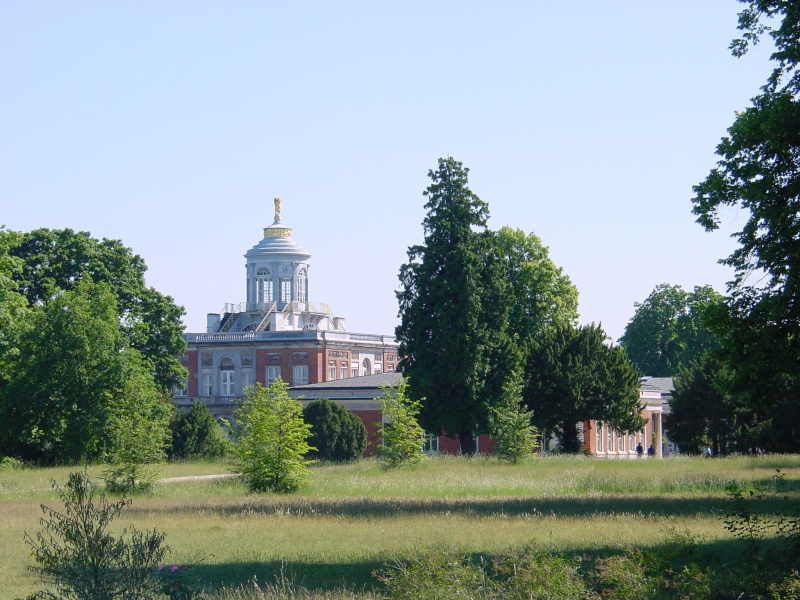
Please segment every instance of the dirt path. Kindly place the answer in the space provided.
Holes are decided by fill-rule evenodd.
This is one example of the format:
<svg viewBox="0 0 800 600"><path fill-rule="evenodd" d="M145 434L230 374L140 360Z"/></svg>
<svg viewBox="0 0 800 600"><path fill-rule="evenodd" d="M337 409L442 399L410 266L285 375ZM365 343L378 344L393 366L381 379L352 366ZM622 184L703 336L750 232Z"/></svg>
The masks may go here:
<svg viewBox="0 0 800 600"><path fill-rule="evenodd" d="M227 474L201 475L164 478L159 480L159 483L173 483L185 481L190 481L209 480L229 478L235 477L238 475L229 473Z"/></svg>

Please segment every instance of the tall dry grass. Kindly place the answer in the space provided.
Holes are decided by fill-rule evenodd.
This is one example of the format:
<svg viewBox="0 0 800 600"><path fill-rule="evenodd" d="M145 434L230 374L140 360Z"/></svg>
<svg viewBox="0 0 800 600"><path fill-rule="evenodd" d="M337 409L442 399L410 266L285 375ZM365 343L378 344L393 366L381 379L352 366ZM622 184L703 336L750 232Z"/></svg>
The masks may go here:
<svg viewBox="0 0 800 600"><path fill-rule="evenodd" d="M778 468L784 474L785 486L791 493L800 494L800 456L613 461L563 457L538 458L513 467L487 459L442 458L429 460L412 469L384 472L372 461L314 468L309 487L293 496L251 495L237 479L183 480L160 484L151 495L136 497L118 524L165 530L176 564L196 564L191 573L222 598L269 598L290 581L294 589L332 598L355 593L362 596L376 583L371 573L396 558L408 557L430 547L455 547L469 552L490 554L533 541L545 549L578 554L596 554L627 546L654 547L661 543L669 530L685 531L702 538L709 548L724 549L731 540L717 518L725 503L725 486L731 481L769 484ZM49 479L65 482L69 468L0 471L0 599L22 597L36 588L27 568L31 561L22 534L39 530L40 504L57 505ZM222 463L169 464L163 475L174 478L226 473L228 467ZM103 467L90 467L90 475L99 475Z"/></svg>

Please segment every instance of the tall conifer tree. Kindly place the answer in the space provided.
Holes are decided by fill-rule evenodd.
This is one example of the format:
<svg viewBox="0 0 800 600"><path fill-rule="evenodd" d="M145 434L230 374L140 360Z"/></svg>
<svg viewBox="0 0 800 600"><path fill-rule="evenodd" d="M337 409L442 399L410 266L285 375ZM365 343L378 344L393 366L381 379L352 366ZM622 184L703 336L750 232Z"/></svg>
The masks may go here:
<svg viewBox="0 0 800 600"><path fill-rule="evenodd" d="M498 350L503 346L504 323L508 321L502 308L490 302L489 284L502 284L502 280L492 276L487 264L489 239L486 234L489 206L467 187L469 170L451 157L439 159L437 169L428 172L432 182L425 192L427 215L423 221L424 244L409 247L408 260L400 269L401 290L397 292L402 323L395 329L402 357L401 370L409 379L410 396L414 399L425 398L420 415L421 424L430 432L458 435L463 454L474 453L473 434L488 431L490 404L499 399L486 397L488 377L493 363L504 354Z"/></svg>

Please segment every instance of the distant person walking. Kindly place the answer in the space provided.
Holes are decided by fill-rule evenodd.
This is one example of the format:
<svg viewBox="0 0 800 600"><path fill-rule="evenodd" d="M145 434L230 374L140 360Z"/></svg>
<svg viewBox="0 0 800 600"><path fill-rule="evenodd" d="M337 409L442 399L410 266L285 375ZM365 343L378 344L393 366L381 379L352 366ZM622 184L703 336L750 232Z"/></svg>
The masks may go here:
<svg viewBox="0 0 800 600"><path fill-rule="evenodd" d="M636 447L636 452L638 457L641 458L643 455L643 448L641 444L642 443L638 443Z"/></svg>
<svg viewBox="0 0 800 600"><path fill-rule="evenodd" d="M650 458L651 457L655 455L654 449L652 445L652 444L648 447L647 454Z"/></svg>

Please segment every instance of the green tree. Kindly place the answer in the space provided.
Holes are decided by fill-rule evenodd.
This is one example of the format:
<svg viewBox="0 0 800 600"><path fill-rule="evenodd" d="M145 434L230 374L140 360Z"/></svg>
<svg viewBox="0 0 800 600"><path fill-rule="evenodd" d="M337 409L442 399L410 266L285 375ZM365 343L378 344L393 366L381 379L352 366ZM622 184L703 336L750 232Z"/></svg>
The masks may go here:
<svg viewBox="0 0 800 600"><path fill-rule="evenodd" d="M463 454L473 453L475 431L488 431L490 406L499 400L487 391L487 383L502 388L489 374L501 378L505 376L504 370L492 369L492 363L507 356L507 309L503 303L492 303L493 285L503 283L497 277L497 260L489 254L490 238L485 232L489 212L487 204L468 188L468 170L452 158L438 160L438 168L428 172L433 183L425 190L427 215L423 221L424 244L409 247L408 262L400 268L401 289L397 293L401 323L395 330L402 359L401 370L409 379L409 396L417 400L426 399L421 407L420 420L427 430L458 436Z"/></svg>
<svg viewBox="0 0 800 600"><path fill-rule="evenodd" d="M725 366L711 355L706 355L703 360L680 370L674 381L675 391L670 402L670 413L665 416L665 428L671 441L677 444L683 454L701 454L707 446L712 448L715 454L731 450L736 450L742 437L741 432L737 441L737 417L747 417L739 414L739 408L734 399L725 391L727 374Z"/></svg>
<svg viewBox="0 0 800 600"><path fill-rule="evenodd" d="M121 393L111 408L109 427L112 442L108 457L109 467L104 473L103 477L109 490L115 493L141 492L150 490L161 472L161 465L164 461L170 434L169 423L173 405L156 386L142 360L137 356L130 359L124 370Z"/></svg>
<svg viewBox="0 0 800 600"><path fill-rule="evenodd" d="M719 345L709 322L714 308L724 302L724 297L713 290L712 286L696 286L692 292L687 292L679 285L662 284L657 286L644 302L635 304L635 312L619 342L626 349L631 361L644 373L656 377L669 377L698 360L708 351Z"/></svg>
<svg viewBox="0 0 800 600"><path fill-rule="evenodd" d="M720 321L724 328L721 356L731 369L731 391L761 421L772 420L777 427L767 439L767 450L800 451L800 427L792 416L800 416L800 232L800 76L797 67L800 56L800 14L795 3L782 0L750 0L739 16L739 28L744 34L730 46L734 55L741 56L765 34L770 35L775 45L773 71L759 94L753 98L751 106L740 112L717 148L719 162L704 181L694 187L693 210L698 222L709 232L720 226L720 209L732 207L747 218L743 228L735 234L740 246L722 262L735 268L735 276L729 288L728 315Z"/></svg>
<svg viewBox="0 0 800 600"><path fill-rule="evenodd" d="M511 395L511 400L501 406L493 408L493 420L492 435L496 443L495 456L511 464L515 464L531 455L538 447L537 437L538 433L535 427L531 424L533 417L532 411L525 410L520 401Z"/></svg>
<svg viewBox="0 0 800 600"><path fill-rule="evenodd" d="M303 418L311 427L311 437L309 442L316 450L310 452L309 457L314 459L335 462L347 462L356 460L362 456L367 447L367 430L361 419L339 404L328 399L321 399L310 402L303 408Z"/></svg>
<svg viewBox="0 0 800 600"><path fill-rule="evenodd" d="M422 448L422 438L425 432L423 428L418 424L417 417L420 411L420 402L407 398L407 382L401 379L396 387L384 386L382 390L381 404L382 406L381 443L378 448L378 453L385 468L392 468L417 464L425 457Z"/></svg>
<svg viewBox="0 0 800 600"><path fill-rule="evenodd" d="M30 306L41 306L56 298L60 293L71 290L83 281L106 284L115 297L119 320L130 346L140 352L150 365L156 383L166 391L176 382L184 379L185 371L178 359L185 351L181 318L184 312L172 299L147 286L144 277L146 266L142 258L116 240L92 238L88 232L75 232L69 229L58 230L40 229L26 233L13 232L0 228L0 248L7 248L8 255L15 260L10 276L16 285L17 291L26 298Z"/></svg>
<svg viewBox="0 0 800 600"><path fill-rule="evenodd" d="M631 364L623 347L606 345L607 336L599 326L591 325L577 327L568 324L552 327L530 345L523 398L528 409L533 411L533 424L545 432L558 434L562 451L573 453L581 450L576 427L584 421L596 420L605 422L620 432L632 433L642 429L645 422L641 415L641 405L639 399L639 373Z"/></svg>
<svg viewBox="0 0 800 600"><path fill-rule="evenodd" d="M228 450L228 444L224 430L204 403L196 401L188 411L175 411L170 422L171 444L167 450L169 458L182 460L204 458L216 458L225 455Z"/></svg>
<svg viewBox="0 0 800 600"><path fill-rule="evenodd" d="M236 427L234 431L236 444L235 451L238 461L237 467L251 491L258 492L271 491L279 493L291 493L300 488L308 475L308 466L315 461L304 458L313 448L307 443L311 434L309 425L303 421L301 402L288 396L288 384L279 379L265 389L260 383L247 388L245 402L235 412Z"/></svg>
<svg viewBox="0 0 800 600"><path fill-rule="evenodd" d="M4 227L0 226L0 398L2 398L3 391L12 375L9 364L19 356L18 336L28 316L27 312L28 304L18 290L18 285L13 279L13 274L21 269L21 260L9 254L9 249L18 243L19 234L7 231Z"/></svg>
<svg viewBox="0 0 800 600"><path fill-rule="evenodd" d="M130 365L135 364L138 353L127 345L119 324L116 300L106 284L82 282L69 291L58 294L44 305L31 307L26 324L18 339L18 352L8 364L11 377L0 398L0 408L5 417L0 428L0 452L30 460L71 463L101 459L111 450L114 442L111 425L115 409L125 402L126 379L130 374Z"/></svg>
<svg viewBox="0 0 800 600"><path fill-rule="evenodd" d="M544 330L557 324L574 324L578 317L578 291L567 275L550 258L548 249L534 233L526 234L521 230L503 226L494 236L494 244L499 255L504 285L503 298L511 304L508 316L510 333L517 336L523 344L533 339Z"/></svg>
<svg viewBox="0 0 800 600"><path fill-rule="evenodd" d="M52 483L64 504L63 512L43 506L42 530L34 538L26 533L25 540L37 565L30 568L51 590L38 592L30 597L52 600L143 600L158 597L161 585L157 575L157 565L162 562L170 547L164 543L165 535L155 530L142 532L131 526L118 533L113 532L113 522L131 502L124 499L109 503L103 494L97 495L97 487L85 473L71 473L64 489Z"/></svg>

